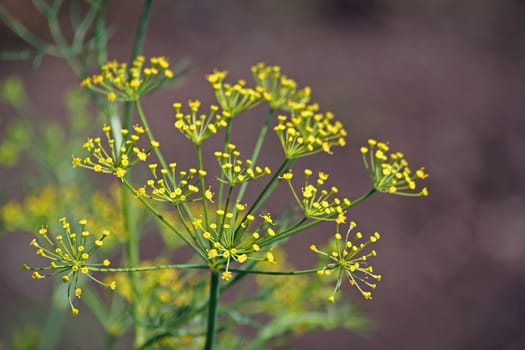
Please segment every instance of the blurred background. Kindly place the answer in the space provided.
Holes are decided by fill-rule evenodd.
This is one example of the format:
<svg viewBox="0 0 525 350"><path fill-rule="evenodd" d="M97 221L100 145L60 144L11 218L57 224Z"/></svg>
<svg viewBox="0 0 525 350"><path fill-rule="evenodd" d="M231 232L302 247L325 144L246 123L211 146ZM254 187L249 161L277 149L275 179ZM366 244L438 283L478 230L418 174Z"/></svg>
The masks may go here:
<svg viewBox="0 0 525 350"><path fill-rule="evenodd" d="M192 68L180 88L167 90L146 98L144 103L161 143L174 148L168 152L181 163L194 161L184 150L189 144L167 126L173 120L171 103L199 97L206 105L214 96L203 76L215 68L229 70L232 79L249 78L249 67L260 61L278 65L301 86L311 85L314 99L325 110L331 110L349 132L349 148L337 149L334 157L320 156L297 165L312 167L331 173L331 182L353 198L369 190L369 182L360 160L359 147L370 137L390 142L391 148L403 152L413 168L424 166L431 175L427 182L430 195L424 199L377 195L348 214L365 232L382 232L374 269L384 276L371 302L362 300L351 289L344 292L375 325L363 335L338 330L294 337L290 344L300 349L318 349L328 345L348 349L525 349L525 136L525 1L516 0L403 0L182 1L156 0L153 4L151 22L144 49L145 56L163 55L175 62L189 57ZM80 83L62 61L46 57L36 70L30 62L0 61L0 80L14 74L21 77L40 114L58 122L64 118L65 110L62 97L66 89ZM0 237L0 315L17 300L19 265L32 250L26 248L27 235L18 243L12 235ZM110 2L108 20L116 30L110 42L110 57L125 60L129 57L142 2L119 0ZM307 247L332 233L330 227L321 226L287 244L289 258L299 267L308 268L310 254ZM4 6L35 32L45 37L48 29L29 1L2 0ZM18 194L26 168L1 169L2 202ZM251 146L262 116L260 110L242 120L243 132L233 135L236 144ZM15 50L26 46L0 22L1 50ZM6 125L13 111L6 105L0 106L0 131ZM275 138L266 146L266 157L281 153ZM39 294L41 286L31 283L31 293ZM278 199L269 210L285 208ZM269 159L271 165L280 159Z"/></svg>

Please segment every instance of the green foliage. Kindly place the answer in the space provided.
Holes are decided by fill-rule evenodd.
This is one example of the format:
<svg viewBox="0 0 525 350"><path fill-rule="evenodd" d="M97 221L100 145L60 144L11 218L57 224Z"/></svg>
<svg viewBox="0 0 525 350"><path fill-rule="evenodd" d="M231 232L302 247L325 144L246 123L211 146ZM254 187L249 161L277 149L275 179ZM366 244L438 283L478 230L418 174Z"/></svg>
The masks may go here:
<svg viewBox="0 0 525 350"><path fill-rule="evenodd" d="M38 329L31 327L27 327L15 331L8 343L0 343L0 350L33 350L39 347L40 340L41 335Z"/></svg>

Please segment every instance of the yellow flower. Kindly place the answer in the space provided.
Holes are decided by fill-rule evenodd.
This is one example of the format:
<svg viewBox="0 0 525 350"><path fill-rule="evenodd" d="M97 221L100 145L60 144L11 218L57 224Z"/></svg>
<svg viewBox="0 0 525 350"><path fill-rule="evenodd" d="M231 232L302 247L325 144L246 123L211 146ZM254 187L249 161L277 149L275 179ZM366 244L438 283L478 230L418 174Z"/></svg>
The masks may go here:
<svg viewBox="0 0 525 350"><path fill-rule="evenodd" d="M214 105L211 106L209 114L200 114L199 116L200 101L196 100L197 101L189 101L188 104L191 112L187 114L182 113L182 103L174 103L173 106L176 113L174 127L182 133L187 138L195 144L200 145L211 136L216 134L220 130L224 128L229 124L227 122L228 116L224 111L222 114L218 112L218 107Z"/></svg>
<svg viewBox="0 0 525 350"><path fill-rule="evenodd" d="M193 198L200 192L199 188L195 186L201 178L206 177L206 172L191 168L187 171L179 171L178 174L175 172L176 164L174 163L169 165L171 173L166 169L161 169L159 177L157 173L158 164L148 164L154 178L146 181L146 187L149 188L149 193L144 189L144 195L153 199L153 200L177 204L185 202ZM208 189L202 196L207 199L213 194Z"/></svg>
<svg viewBox="0 0 525 350"><path fill-rule="evenodd" d="M224 178L223 182L229 184L230 186L234 186L257 179L264 176L271 174L271 170L267 167L261 168L260 166L256 166L249 160L244 161L239 160L240 152L236 150L236 146L232 144L228 144L226 152L215 152L214 154L218 162Z"/></svg>
<svg viewBox="0 0 525 350"><path fill-rule="evenodd" d="M408 162L404 159L404 155L399 152L388 153L390 147L385 143L370 139L368 142L368 147L361 147L361 152L365 166L367 169L375 189L380 192L398 195L416 197L429 195L426 186L420 190L416 189L416 181L425 180L428 176L423 167L419 168L414 174L408 166Z"/></svg>
<svg viewBox="0 0 525 350"><path fill-rule="evenodd" d="M145 66L145 58L142 56L138 56L129 68L126 63L120 63L116 61L111 61L101 67L100 74L85 78L80 85L89 89L97 93L101 93L106 95L108 102L121 101L134 101L143 96L157 89L167 80L173 78L173 73L169 68L169 63L165 57L154 57L150 59L149 66Z"/></svg>
<svg viewBox="0 0 525 350"><path fill-rule="evenodd" d="M245 82L241 80L232 85L223 82L227 75L227 71L219 71L215 70L213 73L208 75L207 79L212 86L218 103L222 110L227 113L228 117L232 118L242 112L254 108L262 102L262 95L258 90L245 87Z"/></svg>
<svg viewBox="0 0 525 350"><path fill-rule="evenodd" d="M92 254L101 246L104 239L108 236L108 232L103 232L99 239L94 240L85 227L88 221L84 219L79 220L81 236L77 236L71 229L69 222L64 217L58 221L62 224L63 235L49 235L47 228L43 227L38 231L39 235L38 239L43 243L39 243L36 238L31 241L30 245L37 248L37 254L51 261L47 267L31 267L26 264L22 267L26 270L33 270L32 279L41 279L57 275L61 276L62 282L69 284L68 292L68 299L73 315L78 315L79 311L73 304L74 297L80 298L82 294L82 289L77 286L80 278L80 274L105 287L114 290L117 284L107 284L97 279L91 274L91 270L97 270L97 268L109 266L110 262L106 259L101 263L90 262L89 260ZM39 271L50 272L42 275Z"/></svg>
<svg viewBox="0 0 525 350"><path fill-rule="evenodd" d="M306 169L304 185L301 190L301 196L298 195L291 181L292 177L287 175L292 173L284 174L281 178L287 182L297 203L303 211L305 217L319 220L334 221L340 224L345 222L346 218L344 214L344 207L351 203L346 197L342 200L334 196L338 191L337 187L332 187L328 190L321 187L328 178L327 173L319 172L315 184L310 184L310 178L312 174L312 170Z"/></svg>
<svg viewBox="0 0 525 350"><path fill-rule="evenodd" d="M140 139L140 135L144 132L143 128L137 125L134 126L134 133L130 135L128 129L122 129L120 133L123 137L129 137L122 147L117 148L115 139L112 134L110 126L104 125L102 129L106 137L107 145L109 146L109 150L106 149L102 142L101 138L88 138L82 147L91 155L82 160L77 157L73 157L73 167L83 167L97 172L113 174L122 180L127 173L127 169L131 167L137 163L146 161L149 153L137 147L137 143Z"/></svg>
<svg viewBox="0 0 525 350"><path fill-rule="evenodd" d="M278 109L288 111L292 109L294 105L305 105L310 101L311 90L308 86L298 91L296 82L281 73L280 67L276 66L269 66L264 63L259 63L251 68L252 74L258 88L258 90L262 95L263 99L267 101L272 109L276 110Z"/></svg>
<svg viewBox="0 0 525 350"><path fill-rule="evenodd" d="M369 245L377 242L380 238L380 234L376 232L369 237L366 242L360 242L363 237L362 233L358 232L351 238L351 232L357 225L352 221L343 241L343 237L339 232L339 224L337 224L337 231L334 236L335 242L330 250L326 252L320 250L314 245L310 245L310 250L329 259L329 263L317 272L320 277L331 275L332 271L338 270L338 277L336 285L332 294L328 299L329 302L335 302L335 294L340 290L342 278L346 277L350 285L356 287L365 299L372 299L372 293L364 288L372 289L376 288L376 282L381 281L381 275L375 274L372 266L369 262L369 258L376 256L376 251L366 249Z"/></svg>
<svg viewBox="0 0 525 350"><path fill-rule="evenodd" d="M319 113L316 106L309 106L293 109L290 118L282 115L278 117L278 125L274 129L279 139L287 159L295 159L312 155L323 152L331 154L331 148L335 146L341 147L346 145L345 139L347 134L341 123L337 121L333 122L334 116L330 113Z"/></svg>

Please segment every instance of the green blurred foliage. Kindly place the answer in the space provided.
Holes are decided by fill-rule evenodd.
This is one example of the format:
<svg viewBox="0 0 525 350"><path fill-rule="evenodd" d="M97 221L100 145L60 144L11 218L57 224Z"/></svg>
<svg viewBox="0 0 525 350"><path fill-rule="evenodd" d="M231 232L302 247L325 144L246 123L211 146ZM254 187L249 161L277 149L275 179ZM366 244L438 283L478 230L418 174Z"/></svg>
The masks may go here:
<svg viewBox="0 0 525 350"><path fill-rule="evenodd" d="M0 88L0 95L3 101L4 102L14 107L20 107L26 99L26 95L21 79L13 76L6 79L2 84Z"/></svg>
<svg viewBox="0 0 525 350"><path fill-rule="evenodd" d="M5 343L0 343L0 350L32 350L37 349L40 343L41 333L37 328L30 327L26 327L15 331L11 338Z"/></svg>

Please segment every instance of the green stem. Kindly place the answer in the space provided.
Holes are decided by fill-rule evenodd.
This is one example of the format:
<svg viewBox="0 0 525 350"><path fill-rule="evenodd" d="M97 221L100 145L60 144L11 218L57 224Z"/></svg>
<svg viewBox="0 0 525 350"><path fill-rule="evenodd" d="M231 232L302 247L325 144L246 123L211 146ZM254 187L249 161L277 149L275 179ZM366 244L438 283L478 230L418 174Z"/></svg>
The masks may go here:
<svg viewBox="0 0 525 350"><path fill-rule="evenodd" d="M135 100L135 105L139 118L144 128L150 142L152 141L156 141L150 128L142 108L139 100ZM168 169L168 165L158 147L152 147L155 154L157 158L160 163L162 168ZM182 203L182 206L185 212L188 216L191 222L193 220L193 216L186 203ZM176 184L175 179L173 174L168 173L168 177L172 184ZM202 161L201 159L200 166L201 166ZM204 189L203 194L204 196Z"/></svg>
<svg viewBox="0 0 525 350"><path fill-rule="evenodd" d="M117 268L105 267L90 267L90 271L99 272L117 273L120 272L139 272L163 270L171 269L178 270L206 270L210 269L210 266L205 264L166 264L162 265L133 267L121 267ZM264 275L302 275L315 273L320 269L318 268L295 271L276 271L254 270L235 268L229 268L228 271L247 274ZM221 271L225 271L225 267L218 269L217 274Z"/></svg>
<svg viewBox="0 0 525 350"><path fill-rule="evenodd" d="M374 188L373 188L368 192L350 203L351 204L343 208L343 210L347 210L353 207L367 199L377 192L378 191Z"/></svg>
<svg viewBox="0 0 525 350"><path fill-rule="evenodd" d="M134 45L131 57L131 62L141 53L145 38L147 30L151 12L152 0L145 0L144 5L139 23L139 24L135 38Z"/></svg>
<svg viewBox="0 0 525 350"><path fill-rule="evenodd" d="M200 256L206 261L208 260L206 255L192 242L186 237L174 226L168 221L164 217L164 216L142 197L138 197L138 200L155 216L164 224L169 228L176 234L187 244ZM126 180L124 180L124 184L132 193L136 193L132 185Z"/></svg>
<svg viewBox="0 0 525 350"><path fill-rule="evenodd" d="M126 248L127 258L128 264L132 266L138 266L140 261L139 252L139 238L130 214L130 193L122 188L122 210L124 225L124 230L128 236ZM134 338L134 342L135 346L141 343L142 332L139 326L139 320L140 316L139 311L139 282L137 274L130 273L129 275L132 294L132 310L134 329L135 333Z"/></svg>
<svg viewBox="0 0 525 350"><path fill-rule="evenodd" d="M146 0L144 5L134 41L134 45L130 61L131 62L141 53L142 49L148 26L150 15L151 10L152 0ZM131 125L131 103L127 102L124 107L124 115L123 122L124 128L130 129L129 128Z"/></svg>
<svg viewBox="0 0 525 350"><path fill-rule="evenodd" d="M180 222L184 227L189 236L201 247L200 251L205 251L205 245L203 241L203 237L200 235L198 235L195 225L194 225L192 220L189 220L193 229L187 224L187 221L182 212L180 208L180 206L175 206L178 217Z"/></svg>
<svg viewBox="0 0 525 350"><path fill-rule="evenodd" d="M109 334L108 333L105 340L104 349L110 350L114 349L118 339L116 336Z"/></svg>
<svg viewBox="0 0 525 350"><path fill-rule="evenodd" d="M224 212L227 213L233 190L233 186L229 186L229 188L224 208ZM223 215L221 220L222 220L219 227L219 233L218 237L219 237L218 241L221 242L224 232L224 225L226 217L226 215ZM230 244L233 237L229 237L228 242ZM236 210L235 206L233 210Z"/></svg>
<svg viewBox="0 0 525 350"><path fill-rule="evenodd" d="M57 346L61 337L61 332L64 325L66 314L64 311L64 305L61 298L64 292L63 286L60 286L53 291L52 301L42 330L42 334L39 343L38 350L48 350L55 349Z"/></svg>
<svg viewBox="0 0 525 350"><path fill-rule="evenodd" d="M204 350L213 350L215 342L216 326L218 306L220 288L219 273L218 271L211 271L210 276L210 290L208 308L208 319L206 337L206 341L205 345Z"/></svg>
<svg viewBox="0 0 525 350"><path fill-rule="evenodd" d="M73 38L71 41L71 52L74 54L79 54L82 52L82 48L83 44L85 44L84 40L89 28L95 19L98 19L98 15L100 14L100 10L102 7L100 1L90 6L84 17L81 22L79 16L80 11L79 7L78 2L73 2L70 6L70 14L71 22L73 29L74 33ZM95 24L94 34L95 38L97 30Z"/></svg>
<svg viewBox="0 0 525 350"><path fill-rule="evenodd" d="M139 100L138 99L134 101L137 112L140 120L144 128L150 143L153 141L156 141L150 128L142 108ZM152 147L155 154L163 169L169 169L168 165L158 147ZM188 216L190 220L193 221L193 216L186 203L182 203L182 206L185 212ZM168 172L168 177L172 184L176 183L174 175Z"/></svg>
<svg viewBox="0 0 525 350"><path fill-rule="evenodd" d="M201 188L201 193L203 197L202 201L203 205L202 204L203 209L206 227L208 227L208 214L207 201L204 197L205 192L206 190L204 177L199 175L199 180ZM198 161L199 170L204 170L202 153L202 149L201 145L197 145L197 149Z"/></svg>
<svg viewBox="0 0 525 350"><path fill-rule="evenodd" d="M89 285L85 285L83 288L82 297L84 301L89 307L91 311L94 315L98 322L106 327L109 317L107 310L106 312L106 307L99 298L97 294L92 291Z"/></svg>
<svg viewBox="0 0 525 350"><path fill-rule="evenodd" d="M102 66L107 60L107 46L108 36L106 31L104 9L107 4L108 0L103 0L97 4L97 11L94 28L95 44L96 49L97 65Z"/></svg>
<svg viewBox="0 0 525 350"><path fill-rule="evenodd" d="M156 141L153 135L146 118L145 116L139 100L138 99L134 101L134 102L139 118L144 128L150 142L152 141ZM163 169L169 169L167 164L163 156L158 147L154 147L152 146L154 152L161 165Z"/></svg>
<svg viewBox="0 0 525 350"><path fill-rule="evenodd" d="M230 140L231 131L232 127L232 121L231 118L228 122L228 126L226 127L224 143L223 149L223 153L227 151L227 146ZM218 206L221 205L222 201L223 193L225 184L223 180L224 180L224 176L222 172L221 173L219 179L219 187L218 194L217 198Z"/></svg>
<svg viewBox="0 0 525 350"><path fill-rule="evenodd" d="M283 171L289 164L290 160L285 159L276 172L274 173L272 177L260 193L241 221L241 223L246 221L247 216L260 209L260 208L266 201L271 194L272 194L276 187L275 182ZM241 225L239 225L236 230L234 234L234 242L238 240L242 235L241 229Z"/></svg>
<svg viewBox="0 0 525 350"><path fill-rule="evenodd" d="M244 270L242 271L237 271L238 273L234 275L232 279L226 283L221 287L221 293L227 290L240 281L247 275L249 274L248 270ZM353 201L349 206L344 209L347 210L355 206L371 196L373 194L377 191L373 187L370 191ZM314 222L306 225L300 226L296 224L292 226L289 230L289 232L297 233L308 228L310 228L324 221L314 221ZM257 262L252 260L246 264L246 268L250 268ZM288 229L287 231L283 232L288 237L292 234L287 234ZM299 221L302 222L303 220Z"/></svg>
<svg viewBox="0 0 525 350"><path fill-rule="evenodd" d="M252 165L254 167L265 139L269 126L270 122L272 119L274 111L273 109L270 109L262 127L258 137L256 143L251 159ZM241 202L247 187L248 182L244 182L241 186L237 195L237 202Z"/></svg>
<svg viewBox="0 0 525 350"><path fill-rule="evenodd" d="M144 113L141 106L140 102L138 99L135 101L135 106L140 120L144 128L150 142L152 141L156 141L150 128ZM152 147L155 154L163 169L169 169L167 163L164 158L158 147ZM190 222L193 222L193 216L191 212L186 203L182 203L182 207L189 218ZM174 175L168 172L168 177L172 184L176 184ZM191 246L195 249L193 245Z"/></svg>
<svg viewBox="0 0 525 350"><path fill-rule="evenodd" d="M103 267L90 267L90 270L97 272L108 272L112 273L123 272L139 272L160 270L173 269L177 270L186 269L210 269L209 265L201 264L167 264L163 265L148 266L134 267L121 267L117 268Z"/></svg>
<svg viewBox="0 0 525 350"><path fill-rule="evenodd" d="M130 205L130 193L126 191L123 191L123 213L125 225L125 231L128 232L128 242L127 246L129 263L133 266L137 266L139 261L138 244L138 238L135 231L130 222L131 220L128 209ZM143 341L142 338L141 329L139 326L139 315L138 288L139 283L138 278L135 274L131 274L130 277L131 288L133 292L134 296L132 304L132 309L134 329L134 344L136 348ZM149 18L152 0L146 0L142 14L139 23L137 34L135 38L134 47L131 60L135 59L142 49L143 44ZM131 125L130 110L129 102L125 108L125 113L123 119L124 128L128 129Z"/></svg>
<svg viewBox="0 0 525 350"><path fill-rule="evenodd" d="M40 51L49 55L55 56L59 56L52 46L43 41L38 37L28 30L22 23L18 21L0 4L0 21L6 24L6 26L12 30L16 35L33 47Z"/></svg>
<svg viewBox="0 0 525 350"><path fill-rule="evenodd" d="M301 226L295 225L291 228L281 233L277 236L272 239L271 243L287 238L299 232L306 230L326 221L324 220L315 220L311 222ZM362 202L368 198L372 195L377 192L374 187L371 190L363 195L352 202L347 206L342 209L345 211L353 207Z"/></svg>

